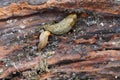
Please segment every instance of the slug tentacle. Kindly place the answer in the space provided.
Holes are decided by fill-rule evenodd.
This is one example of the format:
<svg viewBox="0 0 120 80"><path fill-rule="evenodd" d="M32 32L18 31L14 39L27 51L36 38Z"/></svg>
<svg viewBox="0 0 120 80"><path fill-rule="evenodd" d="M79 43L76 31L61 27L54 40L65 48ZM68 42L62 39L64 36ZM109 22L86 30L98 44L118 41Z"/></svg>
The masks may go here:
<svg viewBox="0 0 120 80"><path fill-rule="evenodd" d="M43 28L48 31L49 31L54 34L63 34L69 32L74 25L77 20L77 15L75 14L71 14L69 15L64 19L58 23L51 25L45 25Z"/></svg>

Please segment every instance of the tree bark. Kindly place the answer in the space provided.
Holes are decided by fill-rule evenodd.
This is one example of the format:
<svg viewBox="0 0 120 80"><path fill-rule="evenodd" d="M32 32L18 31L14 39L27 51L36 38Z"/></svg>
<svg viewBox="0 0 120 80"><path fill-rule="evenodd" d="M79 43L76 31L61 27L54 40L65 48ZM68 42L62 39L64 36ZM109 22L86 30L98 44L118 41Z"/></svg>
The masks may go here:
<svg viewBox="0 0 120 80"><path fill-rule="evenodd" d="M120 78L120 71L119 73L120 65L120 22L119 18L120 14L120 1L118 0L61 0L10 0L6 1L2 0L0 2L0 60L0 79L7 79L7 78L12 80L16 79L18 80L23 79L27 79L36 78L42 80L51 79L53 80L60 79L64 80L69 79L84 79L103 80L101 79L108 80L114 80ZM64 18L71 13L76 13L78 17L77 21L75 25L70 32L62 35L57 35L51 34L48 41L49 41L48 45L41 51L41 55L37 50L37 46L39 41L39 36L42 31L41 26L45 24L50 24L58 22ZM32 74L33 71L38 73L36 75L26 76L22 73ZM47 66L49 68L49 72L45 67Z"/></svg>
<svg viewBox="0 0 120 80"><path fill-rule="evenodd" d="M1 3L0 7L1 5L0 12L0 19L3 19L8 18L14 16L23 16L33 14L38 12L42 12L44 10L49 9L53 9L57 8L57 10L64 11L70 12L68 13L75 12L80 13L82 11L94 11L96 12L105 14L118 15L120 14L120 1L118 0L108 0L110 1L106 0L73 0L75 1L71 0L59 0L61 1L55 0L19 0L13 1L15 0L9 0L11 1L8 0L8 3L2 0L0 2Z"/></svg>

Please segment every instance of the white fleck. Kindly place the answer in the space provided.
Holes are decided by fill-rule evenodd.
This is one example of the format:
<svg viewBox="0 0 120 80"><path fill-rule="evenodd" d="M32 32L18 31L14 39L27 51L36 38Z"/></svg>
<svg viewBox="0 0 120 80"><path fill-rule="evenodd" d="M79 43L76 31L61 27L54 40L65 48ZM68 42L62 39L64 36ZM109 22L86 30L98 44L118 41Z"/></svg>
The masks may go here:
<svg viewBox="0 0 120 80"><path fill-rule="evenodd" d="M43 25L45 25L45 23L40 23Z"/></svg>
<svg viewBox="0 0 120 80"><path fill-rule="evenodd" d="M21 28L24 29L26 26L22 24L18 26Z"/></svg>
<svg viewBox="0 0 120 80"><path fill-rule="evenodd" d="M109 27L112 27L114 25L109 25Z"/></svg>
<svg viewBox="0 0 120 80"><path fill-rule="evenodd" d="M114 58L110 58L111 61L114 61Z"/></svg>
<svg viewBox="0 0 120 80"><path fill-rule="evenodd" d="M22 30L18 30L19 33L22 33Z"/></svg>
<svg viewBox="0 0 120 80"><path fill-rule="evenodd" d="M20 39L20 36L17 36L17 39Z"/></svg>
<svg viewBox="0 0 120 80"><path fill-rule="evenodd" d="M104 26L104 23L101 22L100 25L103 26Z"/></svg>
<svg viewBox="0 0 120 80"><path fill-rule="evenodd" d="M23 20L23 23L26 24L27 22L27 20Z"/></svg>
<svg viewBox="0 0 120 80"><path fill-rule="evenodd" d="M112 45L115 45L116 43L117 42L112 42Z"/></svg>
<svg viewBox="0 0 120 80"><path fill-rule="evenodd" d="M37 52L36 55L42 54L41 53L41 52Z"/></svg>
<svg viewBox="0 0 120 80"><path fill-rule="evenodd" d="M16 72L13 72L13 74L16 74Z"/></svg>
<svg viewBox="0 0 120 80"><path fill-rule="evenodd" d="M35 31L34 30L30 30L30 33L35 33Z"/></svg>
<svg viewBox="0 0 120 80"><path fill-rule="evenodd" d="M0 71L0 75L3 71L3 70L1 67Z"/></svg>
<svg viewBox="0 0 120 80"><path fill-rule="evenodd" d="M11 24L13 21L14 20L7 20L6 23Z"/></svg>
<svg viewBox="0 0 120 80"><path fill-rule="evenodd" d="M38 48L35 46L31 47L35 50Z"/></svg>
<svg viewBox="0 0 120 80"><path fill-rule="evenodd" d="M116 80L118 77L119 76L115 76Z"/></svg>
<svg viewBox="0 0 120 80"><path fill-rule="evenodd" d="M99 39L101 42L103 40L101 36Z"/></svg>
<svg viewBox="0 0 120 80"><path fill-rule="evenodd" d="M113 22L113 26L114 25L117 23Z"/></svg>
<svg viewBox="0 0 120 80"><path fill-rule="evenodd" d="M7 35L13 35L15 33L11 32L9 32L11 33Z"/></svg>
<svg viewBox="0 0 120 80"><path fill-rule="evenodd" d="M15 20L7 20L6 23L10 24L18 22L17 21L17 19L13 19Z"/></svg>
<svg viewBox="0 0 120 80"><path fill-rule="evenodd" d="M55 51L46 51L48 52L44 52L46 53L41 56L45 57L51 57L51 55L55 54Z"/></svg>
<svg viewBox="0 0 120 80"><path fill-rule="evenodd" d="M8 67L8 64L4 65L7 67Z"/></svg>
<svg viewBox="0 0 120 80"><path fill-rule="evenodd" d="M74 33L76 30L73 30Z"/></svg>

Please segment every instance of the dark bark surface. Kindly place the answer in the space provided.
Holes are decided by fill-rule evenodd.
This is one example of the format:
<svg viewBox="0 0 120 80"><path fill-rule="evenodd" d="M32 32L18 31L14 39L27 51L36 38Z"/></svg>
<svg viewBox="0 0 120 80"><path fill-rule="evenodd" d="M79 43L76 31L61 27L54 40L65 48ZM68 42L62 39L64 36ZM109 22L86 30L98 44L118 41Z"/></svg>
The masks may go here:
<svg viewBox="0 0 120 80"><path fill-rule="evenodd" d="M120 78L120 21L120 4L119 6L120 1L116 0L78 0L0 0L0 38L0 79L7 79L16 80L25 79L30 80L28 79L50 80L48 79L57 80L86 80L119 80ZM39 29L40 25L49 24L53 23L58 22L64 18L71 13L76 13L78 16L77 22L70 32L62 35L57 35L51 34L48 45L41 51L41 54L37 52L38 39L40 32L41 34L42 29Z"/></svg>
<svg viewBox="0 0 120 80"><path fill-rule="evenodd" d="M42 12L47 9L56 9L60 11L65 11L69 13L73 12L80 13L84 11L91 11L91 12L93 11L99 13L105 14L118 15L120 14L120 1L118 0L108 0L110 1L106 0L1 0L0 3L1 3L0 6L1 6L0 11L0 19L4 19L15 16L23 16L33 14L38 12Z"/></svg>

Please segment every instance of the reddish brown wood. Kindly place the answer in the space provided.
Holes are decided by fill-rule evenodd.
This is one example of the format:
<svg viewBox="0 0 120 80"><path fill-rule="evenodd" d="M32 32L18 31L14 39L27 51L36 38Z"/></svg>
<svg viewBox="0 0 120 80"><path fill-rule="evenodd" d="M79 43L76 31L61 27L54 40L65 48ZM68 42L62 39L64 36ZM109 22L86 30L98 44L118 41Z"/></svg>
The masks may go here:
<svg viewBox="0 0 120 80"><path fill-rule="evenodd" d="M50 72L45 72L47 73L41 72L39 75L38 73L36 78L43 79L49 79L47 78L56 79L58 78L63 80L66 79L64 75L68 77L67 79L74 78L74 74L77 79L83 79L104 80L112 80L119 79L120 75L119 69L120 67L120 22L119 18L120 12L119 5L119 1L115 0L78 0L49 0L46 2L35 3L31 2L25 0L20 0L14 3L12 2L4 6L0 5L1 6L0 11L0 63L0 79L4 79L9 77L9 79L18 79L16 80L23 79L23 75L18 75L20 74L15 75L13 74L16 72L21 73L29 71L29 72L35 71L40 72L35 68L39 65L43 65L39 62L46 59ZM78 20L76 24L70 32L66 34L60 35L55 35L53 34L50 36L48 45L42 50L41 54L38 55L37 50L38 38L41 31L39 29L40 25L58 22L72 12L77 13L78 17ZM99 15L97 14L96 15L93 13L100 13ZM112 16L108 16L108 14L112 14ZM51 55L48 53L54 53ZM81 12L82 9L82 14Z"/></svg>
<svg viewBox="0 0 120 80"><path fill-rule="evenodd" d="M71 0L59 0L61 1L55 0L47 0L43 3L42 3L43 1L41 0L41 2L36 2L38 1L32 2L31 1L33 0L28 1L30 0L26 1L19 1L15 3L14 4L14 0L12 4L12 1L11 4L9 4L6 6L1 7L0 10L0 19L8 18L12 16L23 16L32 14L38 12L40 12L47 9L51 8L55 9L53 8L57 8L57 10L62 11L60 10L64 11L67 10L67 12L72 13L70 12L75 12L80 13L82 10L82 12L86 10L90 11L94 11L100 13L108 14L119 15L120 13L120 1L118 0L108 0L110 1L106 0L73 0L75 1Z"/></svg>

